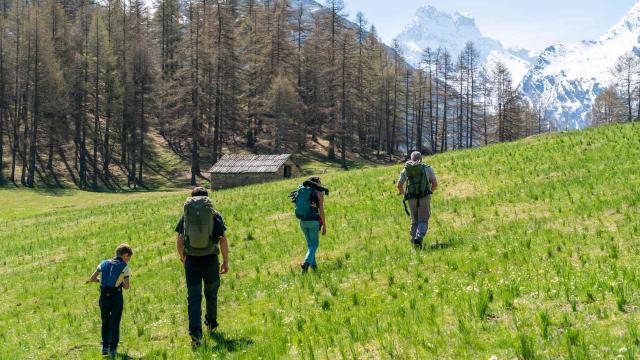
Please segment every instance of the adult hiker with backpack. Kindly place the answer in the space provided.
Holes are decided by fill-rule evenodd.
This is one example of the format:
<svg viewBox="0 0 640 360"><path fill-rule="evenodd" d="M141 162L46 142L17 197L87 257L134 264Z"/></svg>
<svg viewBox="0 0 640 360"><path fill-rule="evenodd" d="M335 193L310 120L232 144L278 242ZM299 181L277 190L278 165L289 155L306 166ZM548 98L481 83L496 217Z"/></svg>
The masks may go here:
<svg viewBox="0 0 640 360"><path fill-rule="evenodd" d="M430 202L433 191L435 191L438 185L434 170L428 165L422 163L422 154L414 151L411 155L411 160L406 163L398 181L397 186L400 195L404 196L403 202L406 214L411 216L411 227L410 231L411 241L417 248L422 248L423 240L427 233L430 215ZM407 210L407 202L409 205L409 210Z"/></svg>
<svg viewBox="0 0 640 360"><path fill-rule="evenodd" d="M225 236L226 228L222 216L214 208L206 189L197 186L186 201L183 208L183 215L176 226L177 238L177 250L181 261L184 265L188 298L189 333L191 337L193 346L199 346L203 337L201 312L202 314L202 289L204 283L204 295L206 303L205 324L211 334L217 327L217 295L220 284L220 274L228 273L228 242ZM218 254L222 252L223 262L219 264Z"/></svg>
<svg viewBox="0 0 640 360"><path fill-rule="evenodd" d="M301 266L302 272L306 273L308 269L317 270L316 253L319 246L319 235L322 230L322 235L326 235L327 229L326 221L324 211L324 194L329 195L329 190L321 186L321 181L319 177L311 177L290 194L292 201L295 205L295 215L300 221L300 227L304 234L307 244L308 250Z"/></svg>

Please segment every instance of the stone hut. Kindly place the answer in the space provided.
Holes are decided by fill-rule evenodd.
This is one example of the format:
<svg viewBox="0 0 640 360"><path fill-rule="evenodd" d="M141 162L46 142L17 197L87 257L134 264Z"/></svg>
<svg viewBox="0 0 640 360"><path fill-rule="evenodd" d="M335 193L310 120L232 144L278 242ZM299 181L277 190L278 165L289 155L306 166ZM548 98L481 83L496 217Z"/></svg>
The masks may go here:
<svg viewBox="0 0 640 360"><path fill-rule="evenodd" d="M280 155L225 155L209 170L211 186L212 189L220 189L272 181L282 179L297 177L302 175L301 168L292 161L290 153Z"/></svg>

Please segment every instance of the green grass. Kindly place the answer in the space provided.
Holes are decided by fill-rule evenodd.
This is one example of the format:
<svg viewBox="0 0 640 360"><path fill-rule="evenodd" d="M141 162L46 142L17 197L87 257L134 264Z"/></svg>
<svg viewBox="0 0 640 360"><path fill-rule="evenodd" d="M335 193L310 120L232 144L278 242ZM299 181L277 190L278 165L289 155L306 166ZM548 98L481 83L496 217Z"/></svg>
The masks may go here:
<svg viewBox="0 0 640 360"><path fill-rule="evenodd" d="M187 192L120 194L94 194L71 191L60 193L1 190L0 227L3 233L0 248L0 358L99 358L99 324L96 286L83 284L96 265L123 241L134 246L132 289L125 294L121 350L134 358L168 359L213 358L287 358L324 359L347 358L458 358L541 359L632 358L639 353L640 290L640 124L633 124L551 135L480 149L439 155L428 159L438 174L441 187L434 197L429 242L441 244L416 253L408 244L408 222L394 187L400 166L328 173L323 180L333 191L327 199L329 235L320 241L319 272L300 275L297 266L306 250L287 196L298 181L288 181L217 192L212 197L227 221L231 252L231 273L224 276L219 301L221 333L198 352L191 351L186 329L186 291L181 267L176 255L174 227Z"/></svg>

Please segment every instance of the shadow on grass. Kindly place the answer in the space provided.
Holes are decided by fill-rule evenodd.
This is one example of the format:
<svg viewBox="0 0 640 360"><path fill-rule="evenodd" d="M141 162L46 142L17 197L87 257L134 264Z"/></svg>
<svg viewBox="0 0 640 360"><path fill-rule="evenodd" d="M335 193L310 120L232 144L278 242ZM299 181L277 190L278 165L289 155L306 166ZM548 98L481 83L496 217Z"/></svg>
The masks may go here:
<svg viewBox="0 0 640 360"><path fill-rule="evenodd" d="M223 334L224 333L216 332L211 334L209 340L205 341L199 349L208 352L226 352L231 353L239 351L244 349L250 346L254 343L252 339L243 337L236 338L232 337L228 337Z"/></svg>
<svg viewBox="0 0 640 360"><path fill-rule="evenodd" d="M454 246L455 245L451 242L444 242L440 243L433 243L428 246L428 249L433 250L445 250L450 248Z"/></svg>
<svg viewBox="0 0 640 360"><path fill-rule="evenodd" d="M118 356L113 357L109 356L104 356L103 358L107 359L122 360L140 360L144 358L142 357L137 357L126 354L127 353L121 354L120 353L116 355Z"/></svg>

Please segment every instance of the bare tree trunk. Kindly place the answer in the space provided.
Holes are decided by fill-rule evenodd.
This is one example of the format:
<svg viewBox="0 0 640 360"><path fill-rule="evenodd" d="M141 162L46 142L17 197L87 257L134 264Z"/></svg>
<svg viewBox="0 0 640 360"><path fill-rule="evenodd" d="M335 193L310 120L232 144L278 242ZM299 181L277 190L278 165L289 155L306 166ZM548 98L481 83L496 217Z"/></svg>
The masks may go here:
<svg viewBox="0 0 640 360"><path fill-rule="evenodd" d="M199 144L199 101L198 78L198 57L199 25L196 24L195 33L195 44L194 41L194 19L193 2L190 0L189 7L190 33L190 53L192 69L191 72L191 100L192 104L191 139L192 144L191 155L192 159L191 174L191 185L195 186L197 183L197 177L200 173L198 148Z"/></svg>
<svg viewBox="0 0 640 360"><path fill-rule="evenodd" d="M20 144L19 133L20 105L19 101L20 97L20 33L20 2L15 2L16 16L16 37L15 68L15 79L14 110L15 112L13 122L13 131L12 135L13 139L11 173L10 177L13 184L17 183L16 177L17 155Z"/></svg>
<svg viewBox="0 0 640 360"><path fill-rule="evenodd" d="M4 138L5 122L7 111L7 103L5 67L5 26L7 19L7 1L3 0L2 5L2 12L0 20L1 21L0 32L0 186L5 184L4 169Z"/></svg>
<svg viewBox="0 0 640 360"><path fill-rule="evenodd" d="M36 157L37 145L37 136L39 121L39 83L40 79L39 60L39 16L38 7L35 7L35 29L34 48L35 52L34 57L34 86L32 116L31 137L30 141L29 160L27 184L28 187L33 188L35 185Z"/></svg>
<svg viewBox="0 0 640 360"><path fill-rule="evenodd" d="M93 156L92 163L93 167L92 182L92 186L93 190L97 190L98 186L98 154L99 132L100 122L99 124L100 114L99 100L100 94L99 88L100 70L100 47L99 24L96 20L96 61L94 89L94 99L95 103L94 114L94 123L93 146Z"/></svg>
<svg viewBox="0 0 640 360"><path fill-rule="evenodd" d="M410 154L410 146L411 148L409 133L409 88L410 72L408 68L406 72L405 96L405 132L406 150L407 158ZM422 149L417 149L420 150Z"/></svg>

